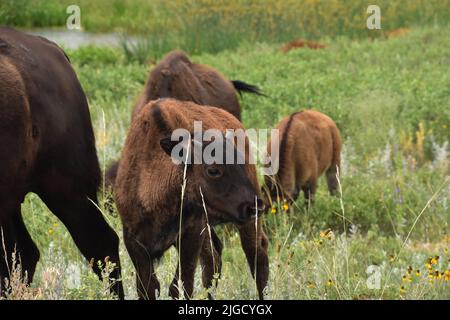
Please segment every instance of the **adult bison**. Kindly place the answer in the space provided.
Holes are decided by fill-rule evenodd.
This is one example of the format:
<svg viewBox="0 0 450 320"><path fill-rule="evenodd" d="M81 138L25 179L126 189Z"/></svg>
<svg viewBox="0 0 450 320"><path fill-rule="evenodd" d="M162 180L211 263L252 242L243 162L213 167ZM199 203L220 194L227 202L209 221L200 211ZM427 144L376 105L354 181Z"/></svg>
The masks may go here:
<svg viewBox="0 0 450 320"><path fill-rule="evenodd" d="M340 164L342 143L339 130L333 120L324 114L313 110L306 110L294 113L280 121L276 128L280 131L279 152L279 170L274 176L265 176L265 184L270 197L275 201L279 199L289 202L295 201L302 190L304 193L305 199L308 205L313 203L319 177L325 172L330 193L335 195L338 184L338 178ZM268 149L270 155L272 142L268 142Z"/></svg>
<svg viewBox="0 0 450 320"><path fill-rule="evenodd" d="M55 44L43 38L29 35L9 28L0 28L0 223L2 246L0 257L0 270L1 284L0 291L4 290L4 279L8 277L14 250L19 255L22 269L27 275L28 282L32 280L36 265L39 259L39 251L29 235L21 216L21 205L27 193L34 192L41 198L52 212L64 223L81 252L88 260L103 261L107 258L117 266L110 277L120 280L120 267L118 249L118 237L105 221L96 206L97 200L97 191L101 178L100 170L95 148L95 141L87 101L76 75L63 51ZM112 289L120 297L124 297L121 282L114 281ZM94 271L101 277L101 271L94 267Z"/></svg>
<svg viewBox="0 0 450 320"><path fill-rule="evenodd" d="M219 164L223 161L208 163L176 163L172 157L175 147L180 144L172 139L172 133L177 129L184 129L189 133L193 132L194 121L201 121L204 130L213 129L223 132L227 129L242 129L241 123L229 113L219 108L202 106L189 102L182 102L172 99L160 99L147 104L135 115L128 134L119 167L115 188L115 198L123 225L125 243L137 272L137 285L139 297L143 299L155 299L160 288L154 269L154 264L168 248L174 245L179 249L179 267L170 287L170 295L176 299L179 295L177 280L180 273L186 298L192 297L195 271L198 259L209 272L215 270L210 266L218 256L210 254L221 250L217 245L218 238L213 236L211 242L207 225L213 226L220 223L232 222L236 224L240 233L243 247L253 274L256 278L260 297L267 282L268 272L267 239L256 217L264 208L259 196L259 190L255 166L243 161L231 164ZM185 141L184 150L191 155L203 151L209 146L209 142L199 141L195 138ZM223 157L230 151L236 159L243 154L235 146L230 149L223 149ZM204 285L209 286L213 274L203 274Z"/></svg>

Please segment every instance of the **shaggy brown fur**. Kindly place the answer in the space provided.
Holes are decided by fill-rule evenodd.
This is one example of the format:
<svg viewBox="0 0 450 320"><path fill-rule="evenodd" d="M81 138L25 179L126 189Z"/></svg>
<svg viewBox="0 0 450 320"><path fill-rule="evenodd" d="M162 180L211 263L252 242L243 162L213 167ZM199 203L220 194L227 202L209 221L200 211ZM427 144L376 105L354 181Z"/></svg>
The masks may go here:
<svg viewBox="0 0 450 320"><path fill-rule="evenodd" d="M176 245L181 253L181 275L186 297L192 297L194 274L198 259L207 270L203 275L204 286L210 286L215 269L212 263L214 255L215 264L220 263L221 243L213 232L212 246L205 228L206 220L200 188L203 192L209 222L212 226L220 223L231 222L235 223L239 230L243 247L253 275L256 261L258 290L262 298L268 275L267 239L259 222L256 232L254 213L262 207L255 208L255 198L259 193L255 165L222 165L190 164L187 168L187 183L183 202L181 236L181 247L178 241L184 164L176 165L172 162L167 141L174 129L184 128L192 132L194 121L202 121L204 130L213 128L221 130L242 128L241 123L234 117L222 109L197 105L191 102L182 102L171 99L162 99L148 103L135 116L128 134L119 167L115 189L115 197L124 228L124 240L137 272L137 283L139 298L144 299L155 299L160 288L154 270L154 263L169 247ZM169 291L171 296L175 298L179 295L177 285L178 270ZM208 176L211 169L221 171L221 176L213 178Z"/></svg>
<svg viewBox="0 0 450 320"><path fill-rule="evenodd" d="M213 106L224 109L232 114L240 121L241 115L241 110L236 91L244 91L257 94L260 94L258 88L237 80L233 81L228 80L218 71L208 66L191 62L188 56L182 51L174 50L167 54L152 70L146 83L143 91L137 101L133 111L133 117L140 112L141 108L150 101L160 98L172 98L183 101L191 101L200 105Z"/></svg>
<svg viewBox="0 0 450 320"><path fill-rule="evenodd" d="M316 42L308 40L302 39L297 39L299 40L294 40L284 44L281 50L285 53L289 52L289 51L301 48L305 48L306 47L310 49L322 49L326 47L326 45Z"/></svg>
<svg viewBox="0 0 450 320"><path fill-rule="evenodd" d="M305 110L291 115L280 122L276 128L280 130L280 141L279 172L274 176L265 176L265 182L272 199L275 201L279 198L291 202L296 200L300 192L303 191L307 202L313 203L319 177L326 171L328 187L331 194L335 193L338 185L337 176L340 165L340 155L342 144L339 131L335 123L327 116L317 111L311 110ZM268 149L270 154L270 145L269 142Z"/></svg>
<svg viewBox="0 0 450 320"><path fill-rule="evenodd" d="M0 28L0 231L1 242L0 259L0 295L12 264L12 255L15 250L19 254L23 275L27 274L27 280L31 282L40 255L23 222L21 212L21 205L27 193L32 192L38 194L52 212L64 223L83 255L89 260L104 261L106 257L118 265L112 275L115 279L120 279L120 267L118 249L118 237L105 221L101 213L97 208L97 189L100 183L100 170L95 148L95 142L86 98L74 71L63 51L53 43L43 38L33 36L7 28ZM120 282L116 282L112 288L123 299L123 290ZM101 272L95 266L94 271L101 277Z"/></svg>
<svg viewBox="0 0 450 320"><path fill-rule="evenodd" d="M238 80L231 81L227 79L218 71L206 65L198 64L191 62L188 56L183 51L175 50L168 53L151 71L144 88L137 100L134 106L132 114L132 120L148 102L160 98L173 98L182 101L189 101L194 102L200 105L212 106L224 109L234 115L237 119L241 120L241 109L236 91L240 93L245 92L259 95L263 95L257 87ZM114 162L109 167L105 175L105 183L109 188L113 187L115 179L117 173L118 163Z"/></svg>

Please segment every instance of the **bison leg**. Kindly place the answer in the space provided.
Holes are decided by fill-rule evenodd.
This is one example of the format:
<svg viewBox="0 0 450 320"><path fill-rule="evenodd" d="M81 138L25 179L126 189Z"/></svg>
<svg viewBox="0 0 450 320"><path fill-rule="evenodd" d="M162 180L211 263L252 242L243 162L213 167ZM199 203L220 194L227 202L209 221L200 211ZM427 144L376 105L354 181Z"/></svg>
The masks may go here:
<svg viewBox="0 0 450 320"><path fill-rule="evenodd" d="M134 235L124 230L124 241L127 249L136 271L136 284L138 296L140 300L154 300L158 297L160 290L160 285L155 273L153 265L153 260L147 248L147 244L140 240Z"/></svg>
<svg viewBox="0 0 450 320"><path fill-rule="evenodd" d="M221 255L223 248L222 244L214 229L211 226L211 238L209 235L209 231L205 236L200 254L200 258L202 269L202 281L204 288L208 289L212 287L213 283L214 275L218 275L220 278L222 265ZM208 298L213 299L211 293L208 293Z"/></svg>
<svg viewBox="0 0 450 320"><path fill-rule="evenodd" d="M241 240L241 244L246 256L252 275L256 280L258 293L260 300L264 299L264 290L267 284L269 273L268 245L268 241L267 237L262 229L261 222L256 225L255 221L251 221L243 225L238 226Z"/></svg>
<svg viewBox="0 0 450 320"><path fill-rule="evenodd" d="M23 221L22 216L19 210L15 216L14 224L17 236L17 249L22 267L22 272L27 274L27 279L29 283L32 282L36 266L38 261L39 261L40 255L39 251L36 245L33 241Z"/></svg>
<svg viewBox="0 0 450 320"><path fill-rule="evenodd" d="M37 247L31 238L23 222L20 210L20 204L17 204L15 210L12 210L8 220L4 219L0 225L0 244L1 250L0 259L0 275L1 279L0 288L0 295L2 292L2 287L4 287L4 280L10 276L10 273L19 265L13 265L13 261L12 256L14 252L16 256L15 263L20 264L21 276L27 283L31 283L33 278L36 266L40 256L39 251ZM0 215L8 213L0 209Z"/></svg>
<svg viewBox="0 0 450 320"><path fill-rule="evenodd" d="M328 189L331 195L337 195L338 184L339 164L332 164L328 170L326 172L326 177L327 181Z"/></svg>
<svg viewBox="0 0 450 320"><path fill-rule="evenodd" d="M317 188L317 180L312 180L308 182L302 187L305 199L305 204L308 209L314 204L315 200L315 195Z"/></svg>
<svg viewBox="0 0 450 320"><path fill-rule="evenodd" d="M42 199L53 213L58 217L67 228L79 250L88 261L93 262L93 270L102 280L102 273L97 264L98 261L104 262L108 261L115 264L115 269L110 273L111 289L117 295L119 299L124 299L124 294L121 279L121 273L119 255L119 241L118 237L111 227L105 221L100 210L94 205L98 202L95 194L90 197L73 194L72 195L39 193Z"/></svg>
<svg viewBox="0 0 450 320"><path fill-rule="evenodd" d="M180 264L181 266L181 278L184 291L184 297L188 299L192 298L195 272L202 247L203 242L205 238L204 234L206 231L202 223L196 223L183 229L181 239L181 247L177 243L176 247L179 251L179 265L177 266L177 270L169 289L169 295L174 299L179 299L179 291L178 282L180 274Z"/></svg>
<svg viewBox="0 0 450 320"><path fill-rule="evenodd" d="M119 161L115 161L109 165L105 174L105 186L110 189L113 190L114 188L115 182L117 175L118 170L120 163Z"/></svg>

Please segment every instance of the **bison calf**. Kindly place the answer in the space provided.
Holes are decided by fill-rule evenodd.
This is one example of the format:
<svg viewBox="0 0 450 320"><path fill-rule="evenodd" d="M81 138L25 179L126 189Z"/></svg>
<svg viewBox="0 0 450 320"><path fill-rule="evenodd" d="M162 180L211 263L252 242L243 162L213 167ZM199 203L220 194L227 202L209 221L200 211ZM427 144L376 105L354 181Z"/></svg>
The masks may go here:
<svg viewBox="0 0 450 320"><path fill-rule="evenodd" d="M314 202L314 195L316 191L318 178L326 171L328 187L331 194L335 193L338 185L337 176L340 165L340 156L342 144L339 131L335 123L327 116L319 112L311 110L305 110L293 114L283 119L276 127L280 132L279 151L279 170L274 176L265 176L265 184L272 201L282 200L292 202L298 198L300 191L304 192L305 199L309 205ZM271 155L271 143L268 143L268 151Z"/></svg>
<svg viewBox="0 0 450 320"><path fill-rule="evenodd" d="M173 50L166 55L152 70L149 75L143 90L137 99L132 112L132 120L148 102L161 98L173 98L182 101L190 101L200 105L217 107L225 110L229 112L239 120L241 119L241 108L237 94L238 93L246 92L258 95L263 95L257 87L239 80L229 80L218 71L209 66L192 62L184 52L177 50ZM117 174L118 162L116 161L109 166L106 175L106 186L113 188L115 179Z"/></svg>
<svg viewBox="0 0 450 320"><path fill-rule="evenodd" d="M209 66L192 62L184 52L177 50L170 52L154 67L149 76L144 89L138 99L133 111L133 116L139 113L140 109L150 101L160 98L172 98L183 101L191 101L201 105L218 107L223 109L234 115L237 119L241 120L241 109L236 92L245 92L262 95L257 87L238 80L230 81L218 71Z"/></svg>
<svg viewBox="0 0 450 320"><path fill-rule="evenodd" d="M139 114L135 116L128 134L119 167L115 188L115 199L123 223L124 239L126 246L137 272L137 282L138 294L141 299L155 299L160 287L154 271L154 264L170 246L177 246L180 255L179 260L180 264L169 291L172 297L177 298L179 294L177 286L178 277L180 273L186 298L191 298L193 291L195 269L199 258L204 266L209 267L215 254L211 253L221 250L213 233L211 242L206 226L229 222L236 224L240 232L243 246L253 274L257 268L257 280L260 297L267 282L268 272L267 239L261 228L261 223L255 223L256 215L264 209L260 198L255 166L248 164L175 164L171 156L172 150L180 144L171 140L172 131L181 128L193 133L194 121L202 121L203 130L214 128L223 132L227 129L242 129L240 122L226 111L212 107L200 106L191 102L182 102L171 99L161 99L145 105ZM210 144L190 138L183 148L186 152L195 153L196 147L203 151ZM239 157L239 151L233 146L233 152ZM182 194L184 180L187 187ZM205 278L212 278L212 273Z"/></svg>

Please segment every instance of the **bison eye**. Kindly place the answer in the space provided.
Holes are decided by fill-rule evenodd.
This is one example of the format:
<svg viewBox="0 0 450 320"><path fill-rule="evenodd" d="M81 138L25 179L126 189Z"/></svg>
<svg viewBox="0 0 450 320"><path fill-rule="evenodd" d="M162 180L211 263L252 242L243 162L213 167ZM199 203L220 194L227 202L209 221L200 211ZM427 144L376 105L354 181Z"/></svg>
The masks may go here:
<svg viewBox="0 0 450 320"><path fill-rule="evenodd" d="M216 167L208 167L206 171L208 176L212 178L218 178L222 176L222 171Z"/></svg>

